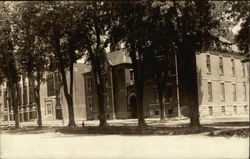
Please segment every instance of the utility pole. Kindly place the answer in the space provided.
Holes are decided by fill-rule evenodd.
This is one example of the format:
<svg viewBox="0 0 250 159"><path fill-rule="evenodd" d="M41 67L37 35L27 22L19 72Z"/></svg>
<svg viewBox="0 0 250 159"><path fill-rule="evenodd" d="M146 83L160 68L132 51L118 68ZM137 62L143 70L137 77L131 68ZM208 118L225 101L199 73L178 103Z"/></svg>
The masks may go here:
<svg viewBox="0 0 250 159"><path fill-rule="evenodd" d="M177 99L177 103L178 117L179 117L183 116L181 114L180 102L179 87L179 78L178 80L179 75L178 72L177 53L175 53L175 64L176 78L176 89Z"/></svg>

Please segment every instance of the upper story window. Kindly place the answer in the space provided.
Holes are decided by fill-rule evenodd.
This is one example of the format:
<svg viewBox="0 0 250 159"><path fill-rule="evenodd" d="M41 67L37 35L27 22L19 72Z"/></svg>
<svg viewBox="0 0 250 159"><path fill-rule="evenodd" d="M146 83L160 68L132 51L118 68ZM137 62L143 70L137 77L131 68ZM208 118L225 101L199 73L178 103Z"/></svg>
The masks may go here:
<svg viewBox="0 0 250 159"><path fill-rule="evenodd" d="M211 102L213 101L212 88L212 83L210 82L208 82L208 101Z"/></svg>
<svg viewBox="0 0 250 159"><path fill-rule="evenodd" d="M27 83L25 82L23 86L23 103L24 105L28 104L27 101L27 95L28 97L27 92L28 94L27 89Z"/></svg>
<svg viewBox="0 0 250 159"><path fill-rule="evenodd" d="M211 66L210 55L206 55L206 61L207 69L207 73L211 73Z"/></svg>
<svg viewBox="0 0 250 159"><path fill-rule="evenodd" d="M244 78L245 76L245 63L242 63L242 74Z"/></svg>
<svg viewBox="0 0 250 159"><path fill-rule="evenodd" d="M105 98L106 106L108 109L110 104L109 98L109 95L107 95L105 96L106 100Z"/></svg>
<svg viewBox="0 0 250 159"><path fill-rule="evenodd" d="M132 85L134 82L134 73L133 69L130 69L130 79Z"/></svg>
<svg viewBox="0 0 250 159"><path fill-rule="evenodd" d="M104 80L105 84L105 88L108 88L109 86L109 84L108 77L105 77Z"/></svg>
<svg viewBox="0 0 250 159"><path fill-rule="evenodd" d="M55 72L54 76L55 74L55 82L60 82L61 81L61 77L59 72Z"/></svg>
<svg viewBox="0 0 250 159"><path fill-rule="evenodd" d="M223 58L221 57L219 57L219 63L220 75L223 75L224 73L223 62Z"/></svg>
<svg viewBox="0 0 250 159"><path fill-rule="evenodd" d="M232 76L235 76L235 64L234 59L231 59L231 66Z"/></svg>
<svg viewBox="0 0 250 159"><path fill-rule="evenodd" d="M243 89L244 97L244 101L248 100L247 99L247 95L246 84L243 84Z"/></svg>
<svg viewBox="0 0 250 159"><path fill-rule="evenodd" d="M236 101L236 84L232 84L233 88L233 101Z"/></svg>
<svg viewBox="0 0 250 159"><path fill-rule="evenodd" d="M50 92L54 91L54 85L53 74L51 73L47 75L47 91ZM48 94L48 96L49 96L49 95Z"/></svg>
<svg viewBox="0 0 250 159"><path fill-rule="evenodd" d="M225 101L225 88L224 83L221 83L221 101Z"/></svg>
<svg viewBox="0 0 250 159"><path fill-rule="evenodd" d="M92 81L91 77L88 77L87 80L87 86L88 92L92 92Z"/></svg>
<svg viewBox="0 0 250 159"><path fill-rule="evenodd" d="M93 98L88 98L88 106L90 111L94 110L93 109Z"/></svg>

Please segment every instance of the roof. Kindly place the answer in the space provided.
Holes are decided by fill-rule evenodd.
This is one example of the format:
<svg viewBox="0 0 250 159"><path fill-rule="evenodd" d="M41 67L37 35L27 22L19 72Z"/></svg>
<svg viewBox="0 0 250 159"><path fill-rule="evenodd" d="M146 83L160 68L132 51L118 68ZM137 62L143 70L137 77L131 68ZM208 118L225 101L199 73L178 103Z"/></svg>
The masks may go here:
<svg viewBox="0 0 250 159"><path fill-rule="evenodd" d="M219 36L219 41L220 41L225 44L227 45L223 46L222 47L222 48L230 52L239 53L240 51L237 45L232 42L228 40L223 37Z"/></svg>
<svg viewBox="0 0 250 159"><path fill-rule="evenodd" d="M125 49L118 49L120 50L113 51L108 53L107 56L108 60L110 65L113 66L121 64L131 64L131 59L129 58ZM84 73L92 72L91 71L91 65L87 65L89 66L85 68Z"/></svg>
<svg viewBox="0 0 250 159"><path fill-rule="evenodd" d="M107 54L108 59L110 64L113 66L125 63L131 64L131 60L130 59L126 53L126 50L124 49L119 49L121 50L114 51Z"/></svg>

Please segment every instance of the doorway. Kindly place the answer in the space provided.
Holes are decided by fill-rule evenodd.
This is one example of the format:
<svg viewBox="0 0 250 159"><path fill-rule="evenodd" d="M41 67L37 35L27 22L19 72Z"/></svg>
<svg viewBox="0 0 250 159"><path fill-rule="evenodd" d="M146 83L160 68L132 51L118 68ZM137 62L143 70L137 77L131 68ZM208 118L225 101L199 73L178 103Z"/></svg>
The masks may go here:
<svg viewBox="0 0 250 159"><path fill-rule="evenodd" d="M129 98L129 102L128 109L129 117L132 118L137 118L138 114L137 116L137 109L136 100L136 96L135 95L131 95Z"/></svg>

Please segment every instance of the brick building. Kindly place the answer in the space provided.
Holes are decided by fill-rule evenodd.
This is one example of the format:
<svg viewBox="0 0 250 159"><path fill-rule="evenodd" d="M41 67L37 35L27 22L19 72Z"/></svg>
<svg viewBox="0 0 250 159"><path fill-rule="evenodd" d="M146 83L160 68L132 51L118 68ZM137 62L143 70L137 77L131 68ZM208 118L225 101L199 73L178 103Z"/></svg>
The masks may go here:
<svg viewBox="0 0 250 159"><path fill-rule="evenodd" d="M56 72L46 73L45 76L46 81L41 84L40 91L40 99L42 118L44 120L63 120L61 119L68 120L68 115L67 104L64 97L61 78L59 71L54 71ZM29 79L25 76L21 76L21 80L19 83L19 89L20 99L18 99L20 104L19 107L20 122L34 121L37 117L36 105L33 93L33 89L31 87ZM89 66L82 63L78 63L74 65L74 89L73 87L74 95L74 100L73 98L74 103L75 115L76 120L86 119L86 113L84 93L84 84L82 74L86 69L89 70ZM13 108L9 104L9 100L10 100L8 91L6 86L6 82L0 85L0 108L1 120L8 121L14 121ZM66 73L67 80L69 77L69 73Z"/></svg>
<svg viewBox="0 0 250 159"><path fill-rule="evenodd" d="M75 120L85 120L87 119L85 99L85 91L84 79L82 78L82 74L90 70L90 66L83 63L78 63L74 64L74 70L73 75L74 79L73 88L73 101ZM61 87L60 90L60 103L62 110L62 115L64 119L64 120L68 120L68 112L67 103L64 94L63 87ZM69 87L69 73L67 73L66 76L68 84Z"/></svg>
<svg viewBox="0 0 250 159"><path fill-rule="evenodd" d="M201 117L214 116L224 116L247 115L249 110L249 64L240 62L244 58L237 53L229 52L205 52L196 54L197 64L198 91L199 99L199 108ZM111 64L111 68L106 79L106 89L105 106L107 117L108 119L119 118L137 118L136 101L136 97L135 93L133 71L131 68L131 61L126 55L125 49L121 49L108 54L108 58ZM181 81L186 79L181 79L179 88L177 85L178 72L176 68L175 60L171 60L170 66L171 66L167 72L168 74L166 83L166 87L164 91L164 102L166 109L166 113L167 117L179 116L188 116L188 111L189 101L186 96L186 87ZM145 117L159 117L160 114L159 101L156 89L156 83L151 66L147 64L145 67L144 99ZM95 86L92 72L87 72L83 74L85 83L85 91L87 118L88 120L97 119L98 115L97 96L95 90Z"/></svg>
<svg viewBox="0 0 250 159"><path fill-rule="evenodd" d="M32 87L31 88L31 83L29 79L26 76L22 75L20 80L19 85L18 91L19 97L17 100L17 103L19 103L18 108L19 106L19 114L20 122L26 122L35 120L37 117L36 108L36 104ZM1 105L0 103L1 109L0 107L1 112L2 120L7 121L13 121L14 119L13 109L10 105L11 100L12 100L10 96L9 91L6 85L6 82L4 82L1 86L0 96L1 100ZM41 87L41 96L43 96L45 91L45 89L44 85L42 86Z"/></svg>
<svg viewBox="0 0 250 159"><path fill-rule="evenodd" d="M107 118L107 119L120 118L129 118L127 117L126 104L126 97L127 95L126 90L128 85L132 84L130 81L129 73L131 61L130 60L127 56L124 56L124 50L119 50L117 51L111 52L108 56L109 61L111 66L110 67L108 74L105 80L105 107ZM83 75L85 86L86 109L87 115L87 120L97 119L98 117L98 101L96 93L96 88L95 83L93 77L93 72L89 71L88 71L83 74Z"/></svg>
<svg viewBox="0 0 250 159"><path fill-rule="evenodd" d="M200 112L200 116L226 116L249 115L249 63L242 63L243 57L238 54L230 52L205 52L197 55L198 80Z"/></svg>
<svg viewBox="0 0 250 159"><path fill-rule="evenodd" d="M197 63L198 93L199 108L201 117L214 116L228 116L249 115L249 63L241 63L243 57L237 53L229 52L222 52L210 51L196 54ZM137 118L136 98L134 84L134 77L130 59L126 54L126 49L119 49L108 54L108 58L110 63L110 68L107 76L105 80L105 106L106 114L108 119L116 119ZM74 65L74 110L76 120L89 120L98 119L98 111L96 90L92 72L90 70L90 66L80 63ZM67 104L63 92L61 77L58 72L54 72L45 74L46 82L41 85L41 108L43 120L68 120L68 113ZM170 66L167 72L168 75L164 92L164 102L166 109L166 113L167 117L172 117L180 115L188 116L188 111L189 101L186 96L186 86L181 79L178 86L177 81L178 73L175 60L171 60ZM144 106L146 117L159 117L160 112L158 95L156 89L156 81L151 66L146 63L145 68ZM20 104L19 109L20 121L22 122L35 120L37 117L36 110L36 106L29 79L24 76L22 76L19 86L20 99L18 99ZM6 83L3 83L0 88L0 114L1 120L10 121L14 120L13 114L13 110L9 105L9 99L8 91L6 87ZM68 72L66 77L69 78ZM172 58L175 59L174 55Z"/></svg>

